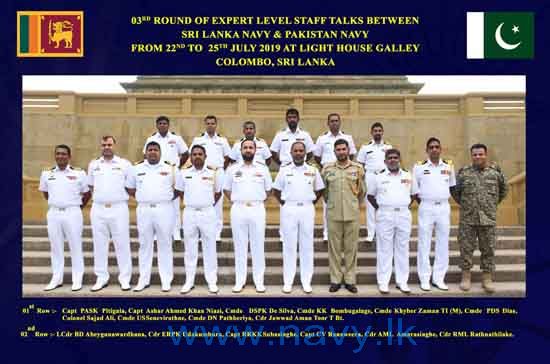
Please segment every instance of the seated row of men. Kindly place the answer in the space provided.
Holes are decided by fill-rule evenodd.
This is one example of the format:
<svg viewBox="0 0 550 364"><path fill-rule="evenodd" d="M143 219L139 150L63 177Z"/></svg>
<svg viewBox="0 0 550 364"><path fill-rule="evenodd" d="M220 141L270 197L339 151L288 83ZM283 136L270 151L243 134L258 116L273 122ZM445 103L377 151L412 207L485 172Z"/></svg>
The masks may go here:
<svg viewBox="0 0 550 364"><path fill-rule="evenodd" d="M443 290L447 289L444 279L448 266L448 243L450 219L449 197L451 192L460 205L472 208L472 183L456 183L453 164L440 159L441 142L431 137L427 143L428 160L415 166L412 174L400 167L400 152L393 148L379 148L383 129L379 123L372 125L373 141L361 148L357 160L369 162L381 149L385 168L370 172L368 165L351 161L353 142L341 136L339 115L332 114L328 116L329 132L319 138L315 152L323 167L322 171L307 163L308 145L304 138L297 138L288 145L290 160L283 163L274 183L262 155L267 155L265 142L254 137L254 123L248 122L244 124L245 138L238 142L238 155L233 151L235 163L227 168L227 161L211 150L222 150L224 143L215 142L217 121L213 116L205 119L207 132L192 142L190 167L179 169L164 154L174 154L180 158L180 166L185 164L181 138L168 133L169 120L163 116L157 119L158 132L145 142L145 161L133 165L114 154L115 140L111 135L101 138L102 156L89 164L88 174L70 166L70 147L61 144L55 148L56 167L42 173L40 187L48 201L48 233L51 244L53 276L45 290L56 289L63 281L63 239L67 238L71 251L73 291L81 289L84 266L82 254L82 208L93 193L91 217L94 251L94 271L98 279L91 290L99 291L108 284L108 245L111 237L115 245L121 290L129 290L132 268L129 233L128 196L134 196L137 202L136 216L139 241L139 279L134 291L141 291L149 286L153 254L153 241L157 241L159 273L163 291L170 291L173 278L173 238L178 238L182 221L185 250L185 281L180 292L187 293L194 288L199 236L203 250L204 274L210 292L218 293L216 242L221 231L216 206L221 205L223 191L232 203L230 219L235 252L235 284L232 292L241 292L246 282L248 243L252 259L253 279L257 292L264 292L265 202L271 191L281 205L281 239L283 243L283 293L290 293L296 271L297 249L299 245L301 285L305 293L312 293L313 260L314 203L323 196L328 242L331 292L337 291L342 284L351 292L357 292L355 272L359 229L359 208L368 191L368 206L377 213L375 227L367 226L371 241L376 233L378 290L387 294L394 259L396 285L402 292L411 292L407 284L409 272L409 242L411 230L410 204L416 199L420 204L419 215L418 272L422 290L431 290L430 283ZM475 145L471 149L474 169L496 183L497 200L494 206L484 205L481 209L493 209L506 195L506 185L500 170L487 165L485 145ZM469 289L469 273L473 251L465 241L461 246L463 277L460 288ZM481 244L483 271L489 273L494 269L491 241ZM432 230L436 231L435 263L432 270L429 259ZM296 132L298 116L287 111L288 133ZM270 149L277 149L277 143L288 143L290 138L277 135ZM489 274L485 274L483 283L488 291L494 290ZM283 153L273 152L273 159L281 162ZM185 207L180 218L180 196L184 199ZM333 157L329 159L324 149L328 149ZM465 167L465 178L472 168ZM166 138L162 144L154 139ZM344 253L344 266L340 263ZM476 226L479 222L465 224Z"/></svg>

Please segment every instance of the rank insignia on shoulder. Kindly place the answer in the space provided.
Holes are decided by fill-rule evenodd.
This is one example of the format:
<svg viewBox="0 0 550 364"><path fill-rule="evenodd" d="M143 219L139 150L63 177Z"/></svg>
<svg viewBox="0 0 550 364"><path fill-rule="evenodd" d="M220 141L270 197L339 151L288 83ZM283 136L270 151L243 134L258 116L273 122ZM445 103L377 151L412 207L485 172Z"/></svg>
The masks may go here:
<svg viewBox="0 0 550 364"><path fill-rule="evenodd" d="M174 164L173 164L167 161L164 161L164 163L168 165L173 167L174 166L176 165Z"/></svg>
<svg viewBox="0 0 550 364"><path fill-rule="evenodd" d="M211 170L216 171L218 168L214 166L208 165L207 164L206 168Z"/></svg>
<svg viewBox="0 0 550 364"><path fill-rule="evenodd" d="M145 162L143 161L145 160L140 160L142 161L135 162L134 165L138 165Z"/></svg>
<svg viewBox="0 0 550 364"><path fill-rule="evenodd" d="M444 159L443 162L449 165L453 165L453 161L450 159Z"/></svg>
<svg viewBox="0 0 550 364"><path fill-rule="evenodd" d="M417 165L422 165L427 163L427 160L422 160L424 161L419 161L418 160Z"/></svg>

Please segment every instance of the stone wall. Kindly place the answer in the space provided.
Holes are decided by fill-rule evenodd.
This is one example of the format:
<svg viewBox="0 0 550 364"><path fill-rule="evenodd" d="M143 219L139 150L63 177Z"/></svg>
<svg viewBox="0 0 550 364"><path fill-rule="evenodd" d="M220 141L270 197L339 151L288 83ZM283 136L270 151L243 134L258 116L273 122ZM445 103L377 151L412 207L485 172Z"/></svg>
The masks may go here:
<svg viewBox="0 0 550 364"><path fill-rule="evenodd" d="M416 161L425 159L425 142L431 135L441 139L444 149L444 157L453 159L457 168L469 162L469 145L479 142L488 144L491 159L499 163L508 178L526 172L524 94L469 94L456 96L417 95L327 94L263 93L190 93L158 94L148 93L111 95L103 94L80 94L56 92L25 92L23 104L23 176L31 180L38 178L42 169L53 166L53 147L57 144L69 144L73 150L73 165L86 168L90 160L98 156L100 136L110 134L117 139L118 154L133 161L140 160L144 140L155 131L155 118L160 114L170 116L173 131L182 135L188 144L203 130L202 120L206 114L218 115L220 132L233 142L241 137L243 120L254 120L257 124L257 134L270 143L276 132L285 126L284 113L288 107L296 107L301 113L301 127L309 131L314 139L326 130L326 117L329 112L338 112L342 115L344 132L353 134L357 146L370 141L370 125L377 120L384 124L386 140L401 150L405 168L410 168ZM25 197L24 218L33 202Z"/></svg>

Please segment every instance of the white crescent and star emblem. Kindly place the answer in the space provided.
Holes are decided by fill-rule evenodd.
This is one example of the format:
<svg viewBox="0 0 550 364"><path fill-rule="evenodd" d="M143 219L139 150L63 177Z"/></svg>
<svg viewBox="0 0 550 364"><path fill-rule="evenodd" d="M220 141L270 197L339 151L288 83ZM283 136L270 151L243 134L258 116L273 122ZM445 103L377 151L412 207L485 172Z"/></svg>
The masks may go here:
<svg viewBox="0 0 550 364"><path fill-rule="evenodd" d="M504 23L500 23L500 25L496 28L495 35L495 39L498 45L502 48L506 50L513 50L518 47L521 43L521 41L515 44L510 44L505 41L502 37L501 30ZM514 25L513 30L514 34L515 33L519 32L519 27Z"/></svg>

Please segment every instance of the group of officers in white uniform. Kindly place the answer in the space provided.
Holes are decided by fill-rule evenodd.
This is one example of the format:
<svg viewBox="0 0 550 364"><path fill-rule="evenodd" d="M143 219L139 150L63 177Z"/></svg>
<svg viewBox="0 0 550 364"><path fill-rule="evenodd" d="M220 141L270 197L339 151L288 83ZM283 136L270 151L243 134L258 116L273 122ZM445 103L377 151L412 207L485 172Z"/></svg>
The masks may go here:
<svg viewBox="0 0 550 364"><path fill-rule="evenodd" d="M223 223L223 192L232 204L230 217L235 258L235 283L231 291L239 293L246 285L248 244L252 260L253 281L257 292L265 292L264 278L265 264L264 250L266 215L264 203L272 191L281 205L280 228L283 256L284 294L292 291L298 254L300 261L300 279L303 291L310 294L314 267L314 235L315 203L321 198L325 185L318 168L305 162L313 158L323 167L335 162L334 143L343 139L348 146L349 156L364 166L367 191L367 243L376 239L378 289L387 294L393 268L398 288L405 293L410 292L407 282L409 273L409 244L412 220L409 208L415 198L421 201L418 220L418 272L421 289L428 291L434 286L443 290L448 289L444 281L449 259L448 246L450 224L449 189L455 182L453 164L440 158L441 144L435 137L427 141L428 160L418 163L411 173L400 167L400 153L383 139L383 125L375 122L371 127L372 139L357 151L351 135L341 132L341 117L335 113L329 114L327 120L328 130L314 143L309 133L298 127L299 113L295 108L286 111L287 127L276 134L270 147L256 135L255 123L248 121L243 124L244 137L231 148L226 138L215 132L218 125L215 115L204 118L205 132L193 139L190 149L182 138L169 130L170 120L163 115L156 119L157 131L146 140L143 150L144 160L134 165L115 154L116 140L112 135L101 139L101 156L91 161L87 172L70 165L71 151L67 145L55 146L56 166L41 173L39 189L48 201L47 223L51 250L52 278L44 290L51 291L63 284L64 258L64 240L69 242L72 271L72 291L82 289L84 262L82 248L83 208L92 197L90 217L92 229L95 282L91 290L99 291L109 284L108 258L109 244L113 240L119 273L118 280L121 290L129 290L132 276L128 200L131 195L137 202L136 215L139 245L138 257L139 279L133 290L142 291L150 285L154 246L157 241L158 272L162 291L170 291L173 278L173 240L180 240L183 228L185 279L180 293L188 293L194 288L198 257L198 243L202 243L205 279L210 293L218 293L216 244L220 239ZM433 269L429 260L432 233L435 228L435 259ZM268 167L272 160L281 166L273 183ZM325 213L323 239L327 240ZM182 197L185 206L181 215L180 205Z"/></svg>

